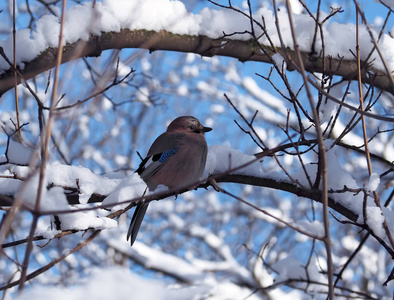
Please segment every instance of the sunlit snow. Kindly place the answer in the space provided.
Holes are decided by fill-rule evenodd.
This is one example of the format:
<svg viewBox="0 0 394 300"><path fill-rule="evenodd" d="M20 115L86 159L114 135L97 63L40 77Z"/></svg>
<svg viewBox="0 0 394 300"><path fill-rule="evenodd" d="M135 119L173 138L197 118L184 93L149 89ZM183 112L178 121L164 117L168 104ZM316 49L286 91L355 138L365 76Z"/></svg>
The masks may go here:
<svg viewBox="0 0 394 300"><path fill-rule="evenodd" d="M101 2L96 2L94 8L92 3L88 2L71 7L66 12L63 43L73 43L79 40L88 40L91 34L99 36L103 32L118 32L122 29L137 30L141 29L157 31L164 30L177 34L194 35L205 35L212 38L220 38L225 33L230 34L236 32L250 31L250 22L245 16L231 10L205 8L197 13L188 12L181 1L157 0L137 1L115 0L105 0ZM46 15L36 22L36 27L31 31L25 28L16 32L16 50L17 64L23 68L23 64L33 59L48 47L57 47L59 40L59 33L60 27L59 18L52 15ZM325 55L353 59L353 55L348 49L355 49L356 41L355 24L341 24L335 22L328 24L324 23L322 27L325 38ZM293 14L299 47L305 51L310 51L315 25L315 21L306 14ZM261 20L261 16L264 16L266 29L276 47L281 45L275 24L275 17L273 11L265 6L253 13L256 20ZM294 47L289 25L289 21L286 10L282 9L277 12L283 41L285 46L290 48ZM394 69L394 40L384 33L379 42L390 69ZM360 31L361 59L366 58L373 46L365 25L360 25ZM12 59L12 34L5 40L0 41L0 46L4 48L6 55ZM370 60L374 60L374 66L383 69L383 65L375 51ZM227 38L246 40L252 38L247 34L234 34ZM1 58L0 63L0 70L4 71L10 68L7 63ZM267 45L268 41L265 35L261 36L260 42ZM262 33L260 27L256 26L254 29L258 37ZM317 41L315 51L320 53L321 43ZM328 16L321 11L320 18ZM296 12L300 12L297 7ZM377 31L374 36L378 36ZM280 61L275 57L275 61Z"/></svg>

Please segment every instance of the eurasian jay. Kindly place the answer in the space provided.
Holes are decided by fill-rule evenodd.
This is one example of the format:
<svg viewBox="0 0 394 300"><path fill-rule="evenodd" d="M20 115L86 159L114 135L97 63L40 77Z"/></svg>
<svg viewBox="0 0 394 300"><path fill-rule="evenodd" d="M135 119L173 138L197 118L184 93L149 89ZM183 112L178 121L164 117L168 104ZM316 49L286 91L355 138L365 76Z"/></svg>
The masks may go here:
<svg viewBox="0 0 394 300"><path fill-rule="evenodd" d="M167 186L169 188L192 188L192 185L198 182L202 175L205 167L207 156L207 144L205 138L204 133L212 130L212 128L202 126L200 122L197 118L190 116L181 116L172 121L167 128L167 131L160 135L154 142L150 148L145 159L141 163L136 171L146 183L151 192L160 184ZM133 245L145 214L147 210L149 203L142 203L137 205L127 234L127 241L130 237L130 244Z"/></svg>

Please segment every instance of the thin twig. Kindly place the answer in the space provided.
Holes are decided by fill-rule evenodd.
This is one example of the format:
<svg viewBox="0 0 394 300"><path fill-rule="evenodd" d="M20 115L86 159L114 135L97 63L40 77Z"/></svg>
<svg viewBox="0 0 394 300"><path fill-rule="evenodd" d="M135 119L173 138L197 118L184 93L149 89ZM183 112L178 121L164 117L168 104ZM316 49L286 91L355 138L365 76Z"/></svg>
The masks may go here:
<svg viewBox="0 0 394 300"><path fill-rule="evenodd" d="M291 32L294 44L294 47L298 57L299 65L304 82L306 91L313 115L318 143L319 153L319 161L318 165L320 173L315 177L321 177L322 183L322 192L323 214L323 220L325 235L323 240L326 250L327 258L328 295L329 299L334 299L333 274L333 265L331 249L331 241L329 229L328 208L328 190L327 167L326 151L321 130L318 114L314 105L313 98L309 88L308 81L303 63L299 46L297 40L292 13L290 2L291 1L287 0L286 3Z"/></svg>
<svg viewBox="0 0 394 300"><path fill-rule="evenodd" d="M52 268L53 266L62 261L70 255L77 251L81 249L89 243L95 238L96 238L101 231L102 230L96 230L90 235L88 239L87 239L82 243L78 244L76 247L57 258L57 259L53 260L48 264L25 276L24 280L30 280L34 278L48 270ZM9 289L10 288L14 286L19 285L20 286L24 284L23 279L24 278L20 278L20 279L0 287L0 291Z"/></svg>
<svg viewBox="0 0 394 300"><path fill-rule="evenodd" d="M19 104L18 93L17 84L18 86L18 80L17 82L18 76L16 70L17 65L16 62L17 57L16 56L16 0L13 0L13 9L12 7L13 13L13 17L12 15L13 21L13 32L12 30L13 36L13 57L14 63L13 61L14 73L14 78L15 98L15 104L17 123L17 127L20 128ZM20 141L22 141L22 138L21 131L18 131L18 136Z"/></svg>
<svg viewBox="0 0 394 300"><path fill-rule="evenodd" d="M356 40L357 58L358 80L359 95L360 105L360 109L364 112L364 102L362 89L361 72L360 44L359 41L359 14L361 14L361 11L359 7L357 7L356 17ZM369 146L367 134L366 129L366 124L365 117L361 115L363 137L364 141L365 153L367 164L368 172L371 177L372 172L372 168L370 156L369 151ZM386 234L393 249L394 249L394 240L388 226L386 219L385 218L382 224ZM377 207L381 208L380 199L378 195L376 190L374 190L373 193L375 203ZM366 204L367 200L364 198L364 220L366 221L367 217L366 212ZM357 1L355 1L356 5L357 6ZM383 214L382 210L380 214Z"/></svg>
<svg viewBox="0 0 394 300"><path fill-rule="evenodd" d="M51 134L52 124L54 116L54 109L56 101L57 93L57 89L59 81L59 71L62 59L63 45L63 34L66 10L66 6L67 0L63 0L62 5L62 10L57 57L57 63L55 68L54 83L51 100L51 104L45 134L44 148L42 150L41 164L39 174L39 179L37 195L35 205L32 222L30 230L29 239L26 248L19 285L19 291L23 291L27 276L27 269L29 265L29 260L33 245L34 232L35 232L38 221L41 202L42 192L44 188L44 180L47 158L48 158L49 146Z"/></svg>

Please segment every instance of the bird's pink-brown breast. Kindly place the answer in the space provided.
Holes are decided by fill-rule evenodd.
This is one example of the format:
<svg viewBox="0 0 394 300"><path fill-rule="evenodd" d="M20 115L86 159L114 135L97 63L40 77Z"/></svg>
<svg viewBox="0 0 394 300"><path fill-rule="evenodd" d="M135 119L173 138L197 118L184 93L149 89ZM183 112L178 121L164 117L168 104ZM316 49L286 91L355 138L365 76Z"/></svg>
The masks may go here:
<svg viewBox="0 0 394 300"><path fill-rule="evenodd" d="M160 143L164 143L160 135L151 148L156 147L153 149L161 149L160 151L164 152L163 148L172 149L177 147L176 153L170 157L168 159L155 173L154 176L145 179L150 189L155 189L160 183L170 188L181 187L185 187L198 181L202 175L205 167L207 155L207 144L204 135L192 132L186 133L175 132L173 133L166 133L166 141L168 137L174 143L166 144L168 146L159 147ZM156 154L148 152L148 156Z"/></svg>

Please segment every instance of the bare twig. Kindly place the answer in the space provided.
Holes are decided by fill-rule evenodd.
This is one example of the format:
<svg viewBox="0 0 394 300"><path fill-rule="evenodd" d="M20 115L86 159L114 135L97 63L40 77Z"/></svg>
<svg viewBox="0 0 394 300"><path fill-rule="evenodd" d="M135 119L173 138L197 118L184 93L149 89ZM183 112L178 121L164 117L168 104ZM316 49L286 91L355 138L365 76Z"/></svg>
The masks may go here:
<svg viewBox="0 0 394 300"><path fill-rule="evenodd" d="M329 229L328 210L328 191L327 168L326 152L319 120L318 114L314 105L313 98L309 89L308 82L301 56L293 22L291 6L289 0L287 0L286 4L288 11L289 22L295 50L298 56L299 65L304 82L313 115L318 143L319 151L319 161L318 165L320 172L316 178L321 177L322 181L322 192L323 214L323 220L325 235L323 240L327 254L327 266L328 288L329 288L328 295L329 299L334 299L333 276L333 266L331 250L331 241Z"/></svg>
<svg viewBox="0 0 394 300"><path fill-rule="evenodd" d="M41 163L39 175L39 181L36 201L35 204L35 213L33 214L33 218L30 231L29 238L26 248L25 255L22 267L22 271L20 280L19 285L19 291L22 291L24 288L25 282L27 278L27 269L29 265L29 258L32 250L34 234L40 214L39 214L41 202L42 192L44 188L44 179L47 159L49 150L49 146L51 134L52 125L54 114L54 109L56 101L57 93L57 88L59 81L59 70L61 63L62 59L63 45L63 33L66 10L66 6L67 0L63 0L62 5L62 12L58 46L57 61L54 78L54 84L52 92L51 103L45 134L45 142L44 147L42 151Z"/></svg>
<svg viewBox="0 0 394 300"><path fill-rule="evenodd" d="M359 17L360 9L361 8L357 7L356 19L356 30L357 52L357 61L359 78L358 82L359 92L360 108L363 112L364 108L364 101L361 82L361 60L360 55L359 32ZM366 129L365 117L361 116L362 123L362 127L364 142L365 152L369 175L371 176L372 172L372 168L369 151L368 140ZM393 249L394 249L394 240L388 226L386 220L384 220L382 225ZM373 192L375 202L377 207L381 208L380 199L375 189ZM364 211L364 219L366 220L367 217L366 212L366 206L363 211ZM365 198L364 203L365 207L367 201ZM355 1L356 5L357 6L357 1Z"/></svg>

